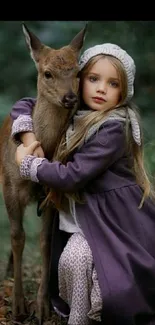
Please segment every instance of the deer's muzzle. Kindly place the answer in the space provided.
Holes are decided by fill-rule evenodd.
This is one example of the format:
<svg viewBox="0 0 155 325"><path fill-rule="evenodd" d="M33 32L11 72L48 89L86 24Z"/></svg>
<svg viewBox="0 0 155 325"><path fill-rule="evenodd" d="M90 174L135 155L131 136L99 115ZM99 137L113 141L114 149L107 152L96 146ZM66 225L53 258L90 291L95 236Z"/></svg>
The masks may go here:
<svg viewBox="0 0 155 325"><path fill-rule="evenodd" d="M77 102L77 95L74 95L76 94L69 92L71 93L69 93L65 95L64 96L62 100L62 102L65 108L70 108L74 107L74 106Z"/></svg>

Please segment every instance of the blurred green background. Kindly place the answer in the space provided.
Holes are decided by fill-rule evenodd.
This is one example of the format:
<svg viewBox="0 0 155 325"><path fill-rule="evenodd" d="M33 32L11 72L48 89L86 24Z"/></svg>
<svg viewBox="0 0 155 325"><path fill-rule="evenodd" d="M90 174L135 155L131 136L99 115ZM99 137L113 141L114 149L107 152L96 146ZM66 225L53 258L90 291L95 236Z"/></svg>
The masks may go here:
<svg viewBox="0 0 155 325"><path fill-rule="evenodd" d="M143 123L145 151L145 160L151 174L155 176L155 106L155 21L88 21L88 28L84 45L83 50L90 46L105 42L115 43L124 48L134 58L137 68L135 86L135 92L134 101L140 108ZM36 97L36 85L37 73L36 68L29 54L21 27L22 21L0 21L0 126L6 115L11 111L12 105L18 100L23 97L29 96ZM54 48L58 48L68 44L72 39L85 25L85 21L25 21L29 29L35 33L43 43ZM29 260L35 262L39 262L39 232L41 224L41 220L36 215L36 207L34 206L27 209L24 223L27 235L27 239L24 254L25 260ZM0 193L0 270L4 270L10 249L9 224L1 192Z"/></svg>

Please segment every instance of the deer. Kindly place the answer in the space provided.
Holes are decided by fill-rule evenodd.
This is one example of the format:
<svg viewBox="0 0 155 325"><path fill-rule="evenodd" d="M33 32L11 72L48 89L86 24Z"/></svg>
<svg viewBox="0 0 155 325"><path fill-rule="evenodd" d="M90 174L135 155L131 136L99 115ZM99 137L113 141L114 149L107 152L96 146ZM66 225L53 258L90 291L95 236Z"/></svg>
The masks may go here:
<svg viewBox="0 0 155 325"><path fill-rule="evenodd" d="M22 28L28 50L31 57L35 64L37 71L37 91L36 102L33 108L32 116L34 131L37 139L41 144L46 158L52 161L54 151L69 120L76 110L78 97L79 80L78 75L79 69L78 62L78 58L84 42L87 24L72 40L69 44L58 49L54 49L46 45L23 23ZM14 141L11 135L12 120L9 114L3 122L0 132L0 177L2 185L2 192L10 225L11 248L13 256L13 269L14 283L12 299L12 316L16 321L27 315L23 286L22 271L22 256L24 248L26 235L23 226L24 213L27 205L39 200L42 187L39 183L34 183L30 180L25 180L20 177L19 170L15 161L15 153L18 144ZM42 260L41 280L37 294L37 317L40 324L50 317L50 310L48 286L50 253L50 242L52 218L52 205L48 204L44 210L42 217L42 225L40 235L40 245Z"/></svg>

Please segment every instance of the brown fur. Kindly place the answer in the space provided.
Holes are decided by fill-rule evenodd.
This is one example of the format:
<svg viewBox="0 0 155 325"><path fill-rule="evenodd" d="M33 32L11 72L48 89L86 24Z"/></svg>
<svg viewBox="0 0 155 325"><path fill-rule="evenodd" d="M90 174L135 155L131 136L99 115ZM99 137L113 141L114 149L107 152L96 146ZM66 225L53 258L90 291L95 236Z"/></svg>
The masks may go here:
<svg viewBox="0 0 155 325"><path fill-rule="evenodd" d="M70 44L58 50L53 49L41 43L39 39L23 24L23 30L30 53L36 65L38 72L37 91L37 101L33 111L33 117L34 131L38 140L40 141L46 157L51 160L56 146L58 143L63 130L67 124L69 118L75 109L75 100L77 99L78 87L78 81L77 77L78 69L78 60L79 52L82 47L85 33L85 28L77 34ZM13 316L17 319L21 315L26 314L22 282L22 257L25 241L25 233L23 227L23 217L26 206L33 201L37 201L40 197L41 185L27 180L22 180L19 173L19 169L15 162L15 157L16 145L11 136L11 128L12 122L9 115L5 120L0 132L0 164L1 178L4 198L10 222L11 232L11 241L14 265L14 280L13 303ZM37 303L38 317L40 322L49 316L48 285L49 272L50 248L49 246L51 233L52 211L50 204L43 215L43 225L40 238L42 258L42 273L41 282L37 297ZM50 78L45 77L45 71L52 74Z"/></svg>

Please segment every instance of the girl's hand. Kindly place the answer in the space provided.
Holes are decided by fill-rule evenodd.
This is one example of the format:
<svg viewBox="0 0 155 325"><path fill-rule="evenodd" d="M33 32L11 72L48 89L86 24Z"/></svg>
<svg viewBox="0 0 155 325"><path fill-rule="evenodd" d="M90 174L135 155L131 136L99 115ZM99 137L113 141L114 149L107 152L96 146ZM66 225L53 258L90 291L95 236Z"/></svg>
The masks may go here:
<svg viewBox="0 0 155 325"><path fill-rule="evenodd" d="M23 132L20 134L20 138L24 145L24 147L27 147L35 141L37 141L35 134L32 132ZM41 146L41 145L39 146L34 150L33 155L37 157L44 158L44 152Z"/></svg>
<svg viewBox="0 0 155 325"><path fill-rule="evenodd" d="M28 155L33 155L35 150L40 146L40 142L36 141L35 140L32 144L26 147L25 148L23 144L22 144L18 146L15 154L15 160L18 166L20 166L21 163L24 157Z"/></svg>
<svg viewBox="0 0 155 325"><path fill-rule="evenodd" d="M39 146L34 150L33 155L37 157L44 158L44 152L41 146Z"/></svg>

